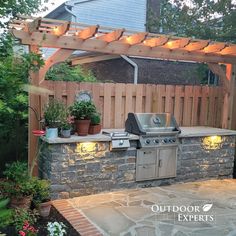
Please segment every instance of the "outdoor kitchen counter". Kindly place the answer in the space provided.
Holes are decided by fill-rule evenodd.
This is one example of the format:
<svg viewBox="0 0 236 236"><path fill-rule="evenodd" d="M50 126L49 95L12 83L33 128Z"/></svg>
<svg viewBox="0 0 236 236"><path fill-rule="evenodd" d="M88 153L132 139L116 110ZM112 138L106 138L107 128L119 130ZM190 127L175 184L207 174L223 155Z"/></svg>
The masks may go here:
<svg viewBox="0 0 236 236"><path fill-rule="evenodd" d="M135 135L130 135L130 148L115 151L110 149L110 145L111 137L102 134L83 136L73 136L67 139L63 138L49 139L42 137L42 144L40 152L39 165L39 176L50 180L51 184L51 194L52 199L75 197L126 188L152 187L180 182L198 181L204 179L232 178L234 163L236 131L207 127L180 127L181 131L179 138L179 142L175 144L165 145L156 148L151 148L147 151L137 148L139 136ZM144 170L143 175L147 180L136 179L137 169ZM155 174L156 178L148 180L144 175ZM124 131L120 129L111 129L103 131L113 132ZM162 166L159 165L160 161L152 162L157 159L162 161ZM145 159L138 158L145 154ZM161 174L161 176L156 176L156 173ZM175 153L177 147L177 156Z"/></svg>
<svg viewBox="0 0 236 236"><path fill-rule="evenodd" d="M182 133L178 136L181 138L196 137L213 136L217 135L222 136L232 136L236 135L236 131L224 129L200 126L197 126L193 127L180 127ZM83 136L72 135L71 138L61 138L49 139L45 137L41 137L42 140L50 144L63 143L71 143L92 142L102 142L111 141L111 137L108 136L101 133L100 134ZM124 131L124 129L104 129L103 131L113 132L117 132ZM139 136L131 134L130 135L130 140L138 140Z"/></svg>

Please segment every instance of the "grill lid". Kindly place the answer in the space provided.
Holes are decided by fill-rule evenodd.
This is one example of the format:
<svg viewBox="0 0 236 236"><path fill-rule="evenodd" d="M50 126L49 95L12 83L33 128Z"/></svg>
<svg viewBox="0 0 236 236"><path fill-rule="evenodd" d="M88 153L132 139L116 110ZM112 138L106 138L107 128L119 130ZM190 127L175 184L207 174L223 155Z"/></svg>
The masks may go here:
<svg viewBox="0 0 236 236"><path fill-rule="evenodd" d="M156 134L163 133L180 132L180 130L173 115L170 113L159 113L161 114L155 113L129 113L125 125L125 131L138 135Z"/></svg>

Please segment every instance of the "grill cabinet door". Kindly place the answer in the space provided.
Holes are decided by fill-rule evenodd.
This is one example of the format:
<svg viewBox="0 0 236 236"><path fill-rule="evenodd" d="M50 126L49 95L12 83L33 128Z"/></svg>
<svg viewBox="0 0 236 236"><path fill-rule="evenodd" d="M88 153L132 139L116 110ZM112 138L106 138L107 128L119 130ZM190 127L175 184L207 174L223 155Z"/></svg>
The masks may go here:
<svg viewBox="0 0 236 236"><path fill-rule="evenodd" d="M168 147L168 149L166 148L160 149L158 155L158 174L157 172L158 178L165 178L172 177L176 177L177 156L177 147Z"/></svg>
<svg viewBox="0 0 236 236"><path fill-rule="evenodd" d="M154 147L153 149L146 149L138 150L137 153L136 173L136 180L139 181L152 179L156 178L156 171L157 155L157 151Z"/></svg>

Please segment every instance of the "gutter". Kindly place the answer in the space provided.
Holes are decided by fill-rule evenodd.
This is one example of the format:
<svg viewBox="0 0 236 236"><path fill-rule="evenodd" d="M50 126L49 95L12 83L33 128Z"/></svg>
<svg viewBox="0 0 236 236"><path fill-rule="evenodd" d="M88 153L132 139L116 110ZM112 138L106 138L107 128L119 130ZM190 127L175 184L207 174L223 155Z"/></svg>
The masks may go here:
<svg viewBox="0 0 236 236"><path fill-rule="evenodd" d="M138 82L138 65L132 60L128 57L124 55L120 55L121 57L134 67L134 84L137 84Z"/></svg>
<svg viewBox="0 0 236 236"><path fill-rule="evenodd" d="M72 20L70 21L74 22L77 22L77 16L70 10L69 10L68 6L72 7L74 7L65 3L65 7L64 5L66 11L70 14L72 15Z"/></svg>

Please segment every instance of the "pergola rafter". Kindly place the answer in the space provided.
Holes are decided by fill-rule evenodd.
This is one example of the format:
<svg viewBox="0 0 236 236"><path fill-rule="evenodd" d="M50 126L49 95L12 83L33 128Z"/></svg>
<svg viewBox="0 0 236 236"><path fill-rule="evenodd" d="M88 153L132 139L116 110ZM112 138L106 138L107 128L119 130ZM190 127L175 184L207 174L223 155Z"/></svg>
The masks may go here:
<svg viewBox="0 0 236 236"><path fill-rule="evenodd" d="M85 24L56 20L41 18L32 18L34 19L23 18L23 19L14 21L10 26L14 35L21 40L22 44L26 44L28 45L33 43L41 45L43 47L61 48L77 50L90 51L113 54L124 54L134 56L150 57L154 58L180 60L215 63L236 63L235 54L236 56L236 45L228 43L220 43L208 40L200 40L189 38L183 38L172 36L153 34L145 32L138 32L128 31L124 29L118 29L103 27L97 25L93 26Z"/></svg>

